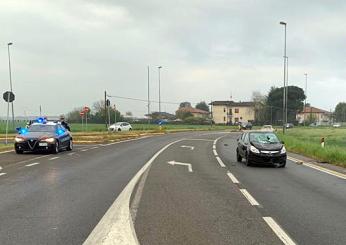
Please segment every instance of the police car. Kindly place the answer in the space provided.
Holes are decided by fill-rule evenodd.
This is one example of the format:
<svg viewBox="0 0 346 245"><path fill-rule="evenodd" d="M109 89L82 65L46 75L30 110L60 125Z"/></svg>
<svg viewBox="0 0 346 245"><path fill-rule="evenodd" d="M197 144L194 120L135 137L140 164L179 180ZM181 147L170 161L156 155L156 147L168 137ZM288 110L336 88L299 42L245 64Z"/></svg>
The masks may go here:
<svg viewBox="0 0 346 245"><path fill-rule="evenodd" d="M69 151L73 150L73 139L71 133L58 122L47 121L47 120L43 118L39 118L26 128L17 128L18 133L15 138L15 153L20 154L27 152L48 151L56 154L61 150L65 149Z"/></svg>

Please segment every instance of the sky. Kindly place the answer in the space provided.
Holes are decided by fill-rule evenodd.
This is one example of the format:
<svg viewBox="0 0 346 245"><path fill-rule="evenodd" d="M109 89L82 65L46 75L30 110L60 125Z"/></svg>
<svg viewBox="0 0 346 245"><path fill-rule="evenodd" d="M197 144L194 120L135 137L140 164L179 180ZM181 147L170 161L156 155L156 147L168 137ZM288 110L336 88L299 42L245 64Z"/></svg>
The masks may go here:
<svg viewBox="0 0 346 245"><path fill-rule="evenodd" d="M334 109L337 103L346 100L346 1L298 0L285 1L277 0L164 0L135 1L131 0L97 0L52 1L28 0L0 0L0 92L9 90L9 77L7 43L14 42L10 48L13 79L13 88L16 98L14 105L16 115L38 115L40 104L45 115L60 115L78 107L89 106L103 98L105 89L110 95L143 99L147 99L147 69L149 65L150 89L150 99L157 101L159 96L158 85L158 66L162 66L161 73L161 101L176 103L189 100L193 105L199 101L226 100L250 101L254 90L266 94L272 86L283 86L283 62L284 30L279 21L287 21L287 47L289 84L305 88L304 72L308 74L308 101L314 106L327 110ZM123 113L130 111L136 116L141 117L147 112L147 102L110 98L111 102ZM179 105L162 103L162 111L173 113ZM0 115L5 115L7 108L6 101L0 102ZM158 103L151 102L150 111L158 111Z"/></svg>

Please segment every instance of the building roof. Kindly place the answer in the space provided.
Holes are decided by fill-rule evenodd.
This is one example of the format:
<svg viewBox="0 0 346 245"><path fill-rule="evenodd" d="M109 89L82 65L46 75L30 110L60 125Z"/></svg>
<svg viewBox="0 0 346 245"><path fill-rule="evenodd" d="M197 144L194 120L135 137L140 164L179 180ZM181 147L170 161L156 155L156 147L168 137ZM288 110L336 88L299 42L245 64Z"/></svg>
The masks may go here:
<svg viewBox="0 0 346 245"><path fill-rule="evenodd" d="M219 105L229 106L242 107L253 107L255 106L255 102L243 102L227 101L214 101L210 103L210 104L214 106Z"/></svg>
<svg viewBox="0 0 346 245"><path fill-rule="evenodd" d="M319 113L330 114L331 112L321 109L315 107L307 106L299 113Z"/></svg>
<svg viewBox="0 0 346 245"><path fill-rule="evenodd" d="M207 111L201 110L196 108L190 107L183 107L177 110L179 111L188 112L198 114L209 114L209 112Z"/></svg>

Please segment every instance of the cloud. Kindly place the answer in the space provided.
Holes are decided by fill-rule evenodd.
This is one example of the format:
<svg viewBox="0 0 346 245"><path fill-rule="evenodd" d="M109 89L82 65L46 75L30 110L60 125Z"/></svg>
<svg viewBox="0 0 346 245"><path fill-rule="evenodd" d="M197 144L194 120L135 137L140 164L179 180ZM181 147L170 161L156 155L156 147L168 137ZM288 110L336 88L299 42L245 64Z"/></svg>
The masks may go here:
<svg viewBox="0 0 346 245"><path fill-rule="evenodd" d="M105 89L111 94L145 99L147 95L147 66L150 66L151 99L158 100L158 77L157 66L162 65L162 101L188 101L195 103L201 100L228 99L231 93L234 100L249 100L253 91L267 92L271 86L281 86L283 69L283 30L278 21L287 21L287 42L289 61L289 78L291 84L304 86L304 73L309 73L309 90L308 99L312 104L326 109L333 108L338 101L343 99L346 72L344 68L346 53L344 42L346 33L345 15L346 3L339 1L294 1L256 0L164 1L151 0L143 1L128 0L124 1L48 1L0 1L0 23L2 30L0 52L0 90L8 90L7 43L12 40L15 44L11 47L14 89L17 96L15 107L18 114L38 113L40 103L48 115L58 115L78 106L89 105L102 98ZM139 117L147 112L146 103L111 99L122 112L131 111ZM175 112L176 106L167 104L162 107L170 112ZM0 114L6 114L6 104L0 103ZM152 104L152 110L157 110L158 105Z"/></svg>

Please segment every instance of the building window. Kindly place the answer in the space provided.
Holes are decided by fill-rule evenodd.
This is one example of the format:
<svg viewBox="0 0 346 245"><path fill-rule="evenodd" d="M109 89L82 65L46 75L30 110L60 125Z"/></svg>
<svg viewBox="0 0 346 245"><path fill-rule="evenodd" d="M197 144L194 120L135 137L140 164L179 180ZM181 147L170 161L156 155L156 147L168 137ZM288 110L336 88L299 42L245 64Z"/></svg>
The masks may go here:
<svg viewBox="0 0 346 245"><path fill-rule="evenodd" d="M240 121L241 120L244 118L240 117Z"/></svg>
<svg viewBox="0 0 346 245"><path fill-rule="evenodd" d="M229 109L229 114L232 115L232 109Z"/></svg>
<svg viewBox="0 0 346 245"><path fill-rule="evenodd" d="M235 113L239 113L239 109L237 107L235 110Z"/></svg>
<svg viewBox="0 0 346 245"><path fill-rule="evenodd" d="M224 123L226 121L226 117L224 117Z"/></svg>
<svg viewBox="0 0 346 245"><path fill-rule="evenodd" d="M226 108L224 108L224 112L226 112Z"/></svg>
<svg viewBox="0 0 346 245"><path fill-rule="evenodd" d="M235 118L235 121L236 123L239 122L239 118Z"/></svg>

